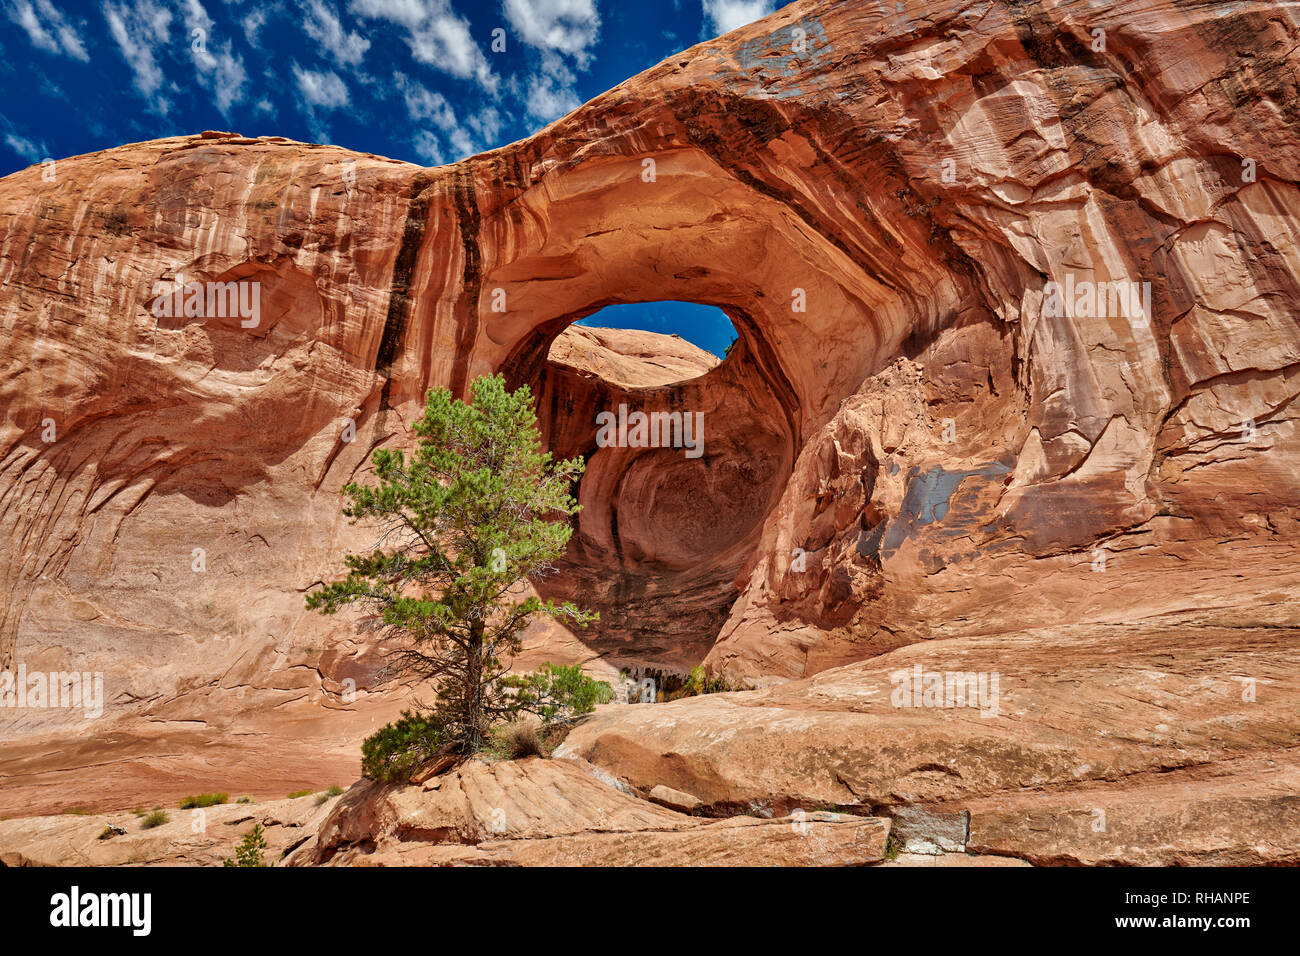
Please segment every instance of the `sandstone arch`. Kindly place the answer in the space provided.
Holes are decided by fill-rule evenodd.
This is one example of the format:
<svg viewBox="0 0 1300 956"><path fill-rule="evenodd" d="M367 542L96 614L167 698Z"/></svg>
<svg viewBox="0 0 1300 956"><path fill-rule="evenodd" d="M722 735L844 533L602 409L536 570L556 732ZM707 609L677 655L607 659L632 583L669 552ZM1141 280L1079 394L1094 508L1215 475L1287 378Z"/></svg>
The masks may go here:
<svg viewBox="0 0 1300 956"><path fill-rule="evenodd" d="M446 168L428 169L329 147L215 133L137 144L60 162L54 184L31 168L0 180L0 666L24 659L103 666L125 719L179 726L208 713L210 735L339 708L339 728L365 728L373 714L339 701L339 679L367 669L367 637L305 615L300 596L341 551L366 541L338 517L336 492L379 444L404 442L425 390L501 369L576 408L612 397L576 380L559 389L545 367L546 345L573 319L611 302L677 297L724 307L742 332L738 352L691 401L766 424L763 519L711 556L698 543L674 552L644 526L615 548L607 512L595 501L586 546L654 570L636 587L590 563L568 586L604 587L628 613L612 640L663 659L676 654L742 680L786 680L928 637L1078 623L1119 604L1134 618L1194 611L1201 591L1229 594L1216 607L1286 593L1296 523L1297 243L1295 11L1250 2L1223 10L1159 3L1142 15L1046 2L1030 6L930 0L897 17L872 5L806 1L656 66L526 140ZM254 343L206 325L159 331L141 302L152 282L197 267L244 269L290 277L310 304ZM1074 272L1088 281L1142 279L1155 285L1150 325L1045 314L1044 289ZM651 464L607 456L588 492L618 484L651 495L672 481ZM580 415L543 406L555 441L581 445ZM1196 594L1154 586L1168 567L1198 569ZM1095 547L1124 554L1123 576L1087 572ZM592 657L578 636L536 634L538 647ZM210 574L196 578L188 554L205 545ZM1094 55L1084 37L1106 27L1109 51ZM788 309L793 288L806 291L809 313ZM60 442L41 441L44 418L58 421ZM495 288L510 302L504 317L490 311ZM655 159L655 182L641 179L644 158ZM813 43L792 53L796 28Z"/></svg>

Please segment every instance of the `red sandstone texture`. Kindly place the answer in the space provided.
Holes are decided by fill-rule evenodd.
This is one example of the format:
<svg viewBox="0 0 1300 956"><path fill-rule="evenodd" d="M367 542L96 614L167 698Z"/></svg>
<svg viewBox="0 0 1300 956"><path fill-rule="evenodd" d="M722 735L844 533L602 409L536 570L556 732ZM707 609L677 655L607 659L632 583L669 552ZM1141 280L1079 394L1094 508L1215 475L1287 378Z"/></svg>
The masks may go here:
<svg viewBox="0 0 1300 956"><path fill-rule="evenodd" d="M644 72L524 141L436 170L283 139L213 133L142 143L60 162L52 184L33 167L0 181L0 667L104 673L105 716L90 721L69 710L0 711L0 813L114 808L201 789L250 790L260 797L356 777L358 740L407 701L374 683L377 649L352 620L308 615L302 594L369 538L340 518L338 493L378 446L409 444L424 391L499 370L534 389L546 441L557 454L587 456L576 535L560 573L535 586L600 610L601 626L583 634L543 625L530 634L525 660L582 660L602 676L628 666L681 672L698 662L750 693L604 710L564 745L638 796L669 786L720 812L786 813L819 800L885 816L920 806L919 846L960 816L963 848L1045 862L1296 862L1294 755L1300 736L1296 634L1300 249L1298 13L1271 3L1003 3L938 0L891 4L804 1ZM725 361L649 337L566 327L610 303L686 299L723 307L741 334ZM595 414L619 406L704 413L706 452L596 446ZM891 675L914 667L1000 675L1002 712L891 705ZM156 317L150 303L175 280L259 282L262 316L253 329L231 316ZM1118 807L1121 831L1092 829L1097 804Z"/></svg>

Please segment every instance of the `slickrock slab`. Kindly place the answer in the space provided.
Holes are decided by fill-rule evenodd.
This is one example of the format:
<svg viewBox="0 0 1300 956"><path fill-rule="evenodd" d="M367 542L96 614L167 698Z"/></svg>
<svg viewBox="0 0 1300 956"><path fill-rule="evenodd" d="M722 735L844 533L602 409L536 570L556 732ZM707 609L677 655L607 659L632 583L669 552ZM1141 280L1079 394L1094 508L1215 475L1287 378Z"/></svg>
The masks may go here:
<svg viewBox="0 0 1300 956"><path fill-rule="evenodd" d="M696 697L664 704L606 708L574 729L556 754L583 757L642 791L663 783L701 796L707 810L746 808L784 814L796 807L839 805L900 814L898 833L908 850L959 851L965 816L970 818L968 851L1019 856L1037 863L1104 863L1287 862L1295 859L1300 840L1295 764L1300 732L1300 667L1291 630L1246 627L1238 631L1189 625L1177 627L1074 628L1009 637L959 638L909 646L869 662L826 671L812 679L762 691ZM924 674L997 675L998 697L975 706L895 706L891 696L913 681L918 665Z"/></svg>
<svg viewBox="0 0 1300 956"><path fill-rule="evenodd" d="M350 862L380 865L501 865L579 867L602 866L857 866L874 864L883 860L890 826L886 819L845 816L841 821L802 822L797 818L769 819L739 817L716 821L681 830L575 834L548 839L487 842L471 847L423 847L404 844L364 860L356 858Z"/></svg>
<svg viewBox="0 0 1300 956"><path fill-rule="evenodd" d="M1248 866L1300 864L1300 753L1293 749L1264 757L1255 757L1066 793L1020 794L968 802L972 834L967 848L973 853L1009 853L1038 865Z"/></svg>
<svg viewBox="0 0 1300 956"><path fill-rule="evenodd" d="M221 866L224 859L234 858L236 846L255 825L261 823L267 844L264 856L269 866L277 864L289 851L313 836L338 799L332 798L318 806L316 795L261 804L225 804L191 811L165 807L170 822L148 829L141 829L141 818L129 813L32 817L0 821L0 864L7 866ZM127 830L125 834L98 839L110 824Z"/></svg>
<svg viewBox="0 0 1300 956"><path fill-rule="evenodd" d="M740 816L718 821L687 816L632 797L601 781L583 761L529 759L512 762L470 761L445 776L434 792L414 786L357 785L340 800L315 839L305 844L289 858L294 865L418 865L681 866L865 865L883 860L889 829L889 820L830 813L806 814L779 819Z"/></svg>

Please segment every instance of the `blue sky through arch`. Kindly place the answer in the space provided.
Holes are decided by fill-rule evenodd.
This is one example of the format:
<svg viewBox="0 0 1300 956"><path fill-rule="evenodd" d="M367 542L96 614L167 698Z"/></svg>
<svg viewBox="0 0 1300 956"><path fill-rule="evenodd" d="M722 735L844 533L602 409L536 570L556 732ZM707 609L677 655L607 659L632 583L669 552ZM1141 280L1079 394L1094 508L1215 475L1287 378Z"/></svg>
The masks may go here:
<svg viewBox="0 0 1300 956"><path fill-rule="evenodd" d="M666 334L675 334L722 359L728 346L737 336L735 328L722 310L714 306L682 301L659 301L647 303L625 304L608 306L575 324L594 327L635 329Z"/></svg>

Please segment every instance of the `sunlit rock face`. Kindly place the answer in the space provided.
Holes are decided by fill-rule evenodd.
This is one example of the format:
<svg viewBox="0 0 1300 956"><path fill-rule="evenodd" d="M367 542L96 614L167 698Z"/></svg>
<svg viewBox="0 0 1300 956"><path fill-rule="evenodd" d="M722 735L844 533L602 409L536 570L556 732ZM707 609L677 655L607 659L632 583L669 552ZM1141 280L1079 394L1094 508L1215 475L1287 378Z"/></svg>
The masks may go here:
<svg viewBox="0 0 1300 956"><path fill-rule="evenodd" d="M289 766L311 775L309 753L355 767L355 738L399 703L374 691L375 648L354 619L309 616L302 592L339 571L339 553L372 543L339 516L338 488L365 473L372 448L410 444L425 391L498 371L535 390L546 443L558 454L588 456L576 532L566 561L536 587L598 608L601 626L580 635L543 625L530 634L529 655L683 669L703 660L711 671L754 684L797 678L927 638L1183 614L1222 624L1247 607L1276 624L1294 591L1298 445L1291 402L1299 390L1296 11L1266 3L1091 6L922 2L803 2L662 62L522 142L431 170L331 147L213 133L138 144L28 169L0 181L0 665L104 672L109 721L146 741L120 772L131 780L164 736L250 733L266 747L250 778L280 792ZM660 300L713 304L729 314L741 338L720 364L664 345L676 368L699 373L669 382L643 376L644 340L553 350L567 326L609 304ZM595 416L619 408L704 415L704 450L599 446ZM239 308L158 308L179 284L258 283L256 317ZM0 770L27 774L6 800L37 801L58 786L49 749L34 745L0 759ZM4 734L27 740L81 722L76 712L0 713ZM194 766L180 758L161 777L189 790ZM104 760L93 745L67 765Z"/></svg>

